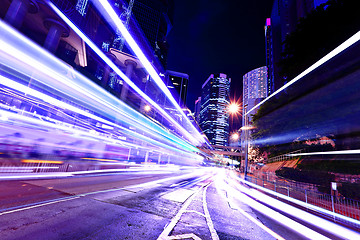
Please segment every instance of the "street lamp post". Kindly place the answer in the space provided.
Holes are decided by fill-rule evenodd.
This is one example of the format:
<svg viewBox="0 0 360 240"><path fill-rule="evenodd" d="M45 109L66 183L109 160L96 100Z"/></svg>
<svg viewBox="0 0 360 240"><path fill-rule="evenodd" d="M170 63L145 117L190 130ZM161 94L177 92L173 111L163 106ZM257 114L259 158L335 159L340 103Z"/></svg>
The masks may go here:
<svg viewBox="0 0 360 240"><path fill-rule="evenodd" d="M245 152L245 159L244 174L244 178L246 181L246 178L248 170L248 136L249 132L248 123L247 109L248 105L246 103L244 106L244 114L243 112L244 120L244 124L245 128L243 129L245 134L244 138Z"/></svg>

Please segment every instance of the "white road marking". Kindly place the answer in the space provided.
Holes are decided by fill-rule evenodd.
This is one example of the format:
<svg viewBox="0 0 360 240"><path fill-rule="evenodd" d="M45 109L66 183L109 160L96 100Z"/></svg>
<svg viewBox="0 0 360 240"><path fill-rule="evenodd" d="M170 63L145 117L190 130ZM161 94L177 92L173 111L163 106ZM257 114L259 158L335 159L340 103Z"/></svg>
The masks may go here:
<svg viewBox="0 0 360 240"><path fill-rule="evenodd" d="M102 190L98 191L85 193L81 194L75 195L73 197L65 199L54 199L53 201L45 203L41 203L31 206L21 207L20 205L18 209L16 209L3 212L0 213L0 216L7 214L13 213L30 209L43 206L61 202L77 199L81 197L84 197L90 195L101 193L106 193L114 191L119 191L128 190L128 188L133 188L149 186L168 181L183 177L186 176L191 175L193 174L185 174L187 175L182 175L180 176L167 178L145 183L133 185L121 188L113 189Z"/></svg>
<svg viewBox="0 0 360 240"><path fill-rule="evenodd" d="M168 200L169 200L177 202L183 203L195 192L194 190L182 189L178 189L178 190L168 193L160 197L167 199Z"/></svg>
<svg viewBox="0 0 360 240"><path fill-rule="evenodd" d="M212 221L211 218L210 214L208 210L206 199L206 195L207 189L210 185L210 184L207 186L206 186L203 192L203 205L206 221L211 234L212 239L215 240L219 240L219 238L215 229Z"/></svg>
<svg viewBox="0 0 360 240"><path fill-rule="evenodd" d="M219 240L219 238L215 229L208 210L206 199L206 193L207 189L210 184L209 185L205 185L198 189L185 203L176 215L171 221L165 228L163 232L160 235L157 240L178 239L180 238L172 238L177 236L169 236L170 233L176 225L180 220L181 216L185 213L189 213L191 212L196 213L204 217L205 217L207 225L209 229L211 236L212 240ZM202 189L203 191L203 201L202 199L203 204L204 214L201 213L196 211L190 210L186 210L195 197ZM192 236L192 233L189 235L187 236ZM198 238L193 238L196 239Z"/></svg>
<svg viewBox="0 0 360 240"><path fill-rule="evenodd" d="M166 227L164 229L157 239L158 240L164 240L169 239L169 235L180 219L182 215L186 210L192 201L195 196L199 193L202 188L198 188L200 189L190 197L184 204L179 211Z"/></svg>
<svg viewBox="0 0 360 240"><path fill-rule="evenodd" d="M64 199L46 203L36 205L22 208L17 209L13 210L7 211L0 213L0 216L3 215L16 212L22 211L34 208L43 206L52 204L56 203L63 202L76 199L81 197L79 196L75 196L72 198Z"/></svg>
<svg viewBox="0 0 360 240"><path fill-rule="evenodd" d="M192 233L190 234L186 234L178 235L170 236L166 239L173 240L182 239L186 239L201 240L201 238L199 238L199 237Z"/></svg>
<svg viewBox="0 0 360 240"><path fill-rule="evenodd" d="M195 213L199 215L204 217L205 218L207 217L203 214L197 211L193 210L187 210L184 212L189 213Z"/></svg>

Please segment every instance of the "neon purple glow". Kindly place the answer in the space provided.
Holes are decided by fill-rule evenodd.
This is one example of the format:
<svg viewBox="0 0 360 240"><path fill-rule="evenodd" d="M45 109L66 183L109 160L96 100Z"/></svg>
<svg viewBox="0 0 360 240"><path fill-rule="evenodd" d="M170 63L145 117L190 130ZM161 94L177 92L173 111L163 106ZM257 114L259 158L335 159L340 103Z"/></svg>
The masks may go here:
<svg viewBox="0 0 360 240"><path fill-rule="evenodd" d="M266 21L266 26L271 26L271 18L267 18Z"/></svg>
<svg viewBox="0 0 360 240"><path fill-rule="evenodd" d="M116 74L117 74L132 88L142 97L161 113L167 119L173 124L174 124L179 131L185 136L188 141L195 145L200 145L201 142L205 142L203 138L196 138L187 131L175 120L160 106L154 101L149 97L128 78L109 58L89 39L84 33L63 14L54 4L49 1L47 3L72 30L81 37L96 54L103 59L105 63L109 65ZM125 27L122 25L120 25L124 27L127 34L132 39L133 44L137 44L135 42L127 31ZM156 74L159 79L161 80L153 68L152 68L152 72ZM143 54L142 55L146 60L148 64L152 67L150 63L147 60ZM122 24L120 20L119 20L114 12L117 20ZM199 132L196 130L197 134L201 136ZM140 52L142 51L137 47ZM180 112L184 115L183 111ZM166 88L167 92L169 90Z"/></svg>
<svg viewBox="0 0 360 240"><path fill-rule="evenodd" d="M106 119L79 108L21 84L4 76L0 76L1 84L22 93L26 93L27 97L32 97L63 109L67 109L102 123L103 128L111 128L115 127L121 129L125 135L132 136L156 146L146 146L147 150L165 153L177 154L181 153L187 155L189 158L199 160L199 155L191 153L197 149L182 140L167 132L152 122L141 114L133 110L104 90L77 72L74 71L65 64L20 34L2 21L0 21L0 28L3 35L0 35L0 43L2 47L0 57L3 65L11 66L15 72L16 71L26 76L31 76L34 81L42 82L54 89L69 96L74 98L81 103L85 103L92 106L92 110L106 109L112 115L130 121L138 129L147 133L146 136L130 129L127 129ZM49 118L45 121L38 118L26 117L31 115L35 116L35 113L26 112L27 116L0 110L0 121L6 122L15 120L21 122L26 122L38 126L44 126L45 128L60 129L78 136L101 139L105 141L127 146L144 148L143 145L134 144L117 139L113 139L97 135L95 130L73 128L54 119ZM70 72L73 74L73 79L69 79L63 72ZM155 140L151 137L154 137L162 141Z"/></svg>
<svg viewBox="0 0 360 240"><path fill-rule="evenodd" d="M345 236L349 239L360 239L360 234L354 231L337 224L324 219L292 206L262 193L254 189L248 188L238 183L238 180L253 187L255 187L272 194L283 198L292 202L291 198L256 185L250 182L244 180L235 175L225 183L224 180L226 177L223 173L223 176L220 175L218 181L221 188L228 189L228 193L234 196L239 200L244 202L257 209L271 218L285 224L304 236L310 237L310 239L329 239L324 236L304 226L292 221L291 219L285 220L281 214L266 207L258 202L259 201L267 204L277 209L293 216L329 232L341 238ZM257 201L247 197L247 195L257 199ZM313 205L307 204L306 208ZM359 225L359 221L352 219L352 220L357 222ZM344 218L351 219L346 217Z"/></svg>
<svg viewBox="0 0 360 240"><path fill-rule="evenodd" d="M111 6L108 1L104 0L91 0L97 8L109 22L115 24L114 28L120 31L123 36L126 40L132 50L139 59L152 78L167 97L179 112L192 128L197 135L196 139L202 143L206 142L199 132L192 124L170 92L166 85L164 83L155 69L146 57L143 52L133 38L116 13ZM105 15L107 12L108 16ZM194 138L194 136L191 137Z"/></svg>
<svg viewBox="0 0 360 240"><path fill-rule="evenodd" d="M224 177L217 179L216 184L216 188L223 189L234 198L246 204L260 212L265 215L280 223L284 224L291 229L304 236L309 239L319 239L330 240L330 239L315 231L291 219L268 207L251 198L247 195L253 196L251 192L244 187L237 184L236 186L237 188L232 187L232 186L224 181ZM271 206L274 206L271 200L267 203ZM295 216L303 218L303 215L297 215ZM294 213L288 212L291 216ZM261 196L259 200L262 200ZM283 209L283 210L287 212L287 210Z"/></svg>
<svg viewBox="0 0 360 240"><path fill-rule="evenodd" d="M315 216L308 213L302 213L303 211L291 206L286 204L260 193L256 189L252 189L252 191L242 189L246 193L250 195L260 199L265 202L269 203L272 202L272 206L276 205L278 209L287 211L289 213L297 214L294 216L303 216L303 214L310 216L305 216L308 222L311 222L322 228L326 230L331 230L336 235L349 231L350 236L358 236L354 239L360 238L360 234L354 232L336 224ZM238 180L246 184L265 192L269 193L274 196L282 198L286 200L307 208L314 210L321 213L351 222L355 224L360 225L360 221L344 216L340 214L329 211L307 203L301 201L284 195L273 191L250 182L234 176Z"/></svg>

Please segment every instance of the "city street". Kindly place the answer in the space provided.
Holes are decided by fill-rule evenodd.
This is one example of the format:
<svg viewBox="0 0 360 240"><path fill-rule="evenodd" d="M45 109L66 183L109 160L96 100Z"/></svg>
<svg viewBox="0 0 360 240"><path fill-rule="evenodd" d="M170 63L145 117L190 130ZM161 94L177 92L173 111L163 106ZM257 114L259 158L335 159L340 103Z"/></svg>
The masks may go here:
<svg viewBox="0 0 360 240"><path fill-rule="evenodd" d="M154 172L146 171L142 172L81 175L76 177L38 180L10 181L1 181L1 198L0 229L1 239L277 239L306 239L305 236L275 221L262 210L256 210L244 194L243 201L235 196L241 192L235 190L234 179L223 169L204 169L166 170ZM331 239L341 239L330 234L323 232ZM328 239L319 234L320 239Z"/></svg>

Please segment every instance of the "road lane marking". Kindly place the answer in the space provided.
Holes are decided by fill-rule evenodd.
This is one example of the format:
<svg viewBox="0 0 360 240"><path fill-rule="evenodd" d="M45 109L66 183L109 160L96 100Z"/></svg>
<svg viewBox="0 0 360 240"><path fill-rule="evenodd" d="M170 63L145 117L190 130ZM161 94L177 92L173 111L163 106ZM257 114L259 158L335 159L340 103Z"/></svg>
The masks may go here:
<svg viewBox="0 0 360 240"><path fill-rule="evenodd" d="M0 216L25 210L43 206L56 203L72 200L76 199L90 195L101 193L106 193L114 191L128 191L130 192L128 188L132 188L141 187L154 185L159 183L177 179L183 177L188 177L188 175L193 175L191 172L190 174L180 175L182 176L171 177L150 182L133 185L128 186L120 188L103 190L98 191L79 194L70 197L54 199L52 200L39 202L25 205L17 206L10 208L4 209L0 209L0 211L4 211L5 212L0 212Z"/></svg>
<svg viewBox="0 0 360 240"><path fill-rule="evenodd" d="M179 211L166 227L164 229L157 239L158 240L165 240L169 239L169 235L170 233L179 221L181 217L186 210L187 209L194 198L203 188L199 188L184 204Z"/></svg>
<svg viewBox="0 0 360 240"><path fill-rule="evenodd" d="M211 183L205 187L203 193L203 207L207 224L211 234L212 239L215 240L219 240L219 236L218 236L213 224L210 214L208 210L207 204L206 197L207 188L211 185Z"/></svg>
<svg viewBox="0 0 360 240"><path fill-rule="evenodd" d="M183 203L195 192L194 190L182 189L178 189L178 190L171 192L161 196L162 198L173 201Z"/></svg>
<svg viewBox="0 0 360 240"><path fill-rule="evenodd" d="M179 235L169 236L167 239L171 240L186 239L201 240L203 240L194 234L192 233L189 234L185 234Z"/></svg>
<svg viewBox="0 0 360 240"><path fill-rule="evenodd" d="M11 213L22 211L34 208L39 207L56 203L63 202L76 199L81 197L79 196L73 196L75 197L71 197L66 199L56 200L49 202L35 205L22 208L20 208L8 211L2 212L1 211L0 216Z"/></svg>
<svg viewBox="0 0 360 240"><path fill-rule="evenodd" d="M194 213L199 215L205 218L207 217L204 215L204 214L194 210L187 210L184 212L189 213Z"/></svg>
<svg viewBox="0 0 360 240"><path fill-rule="evenodd" d="M207 189L211 183L202 186L187 200L179 211L176 215L171 221L164 229L162 233L159 236L157 240L175 239L173 237L176 237L174 236L169 236L170 233L174 228L180 220L181 216L185 213L192 213L190 212L196 213L204 217L206 220L207 225L211 235L212 240L219 240L219 238L215 229L208 210L206 199L206 193ZM196 211L191 210L187 210L187 209L195 197L202 189L203 191L203 201L202 199L203 204L204 214L201 213Z"/></svg>

